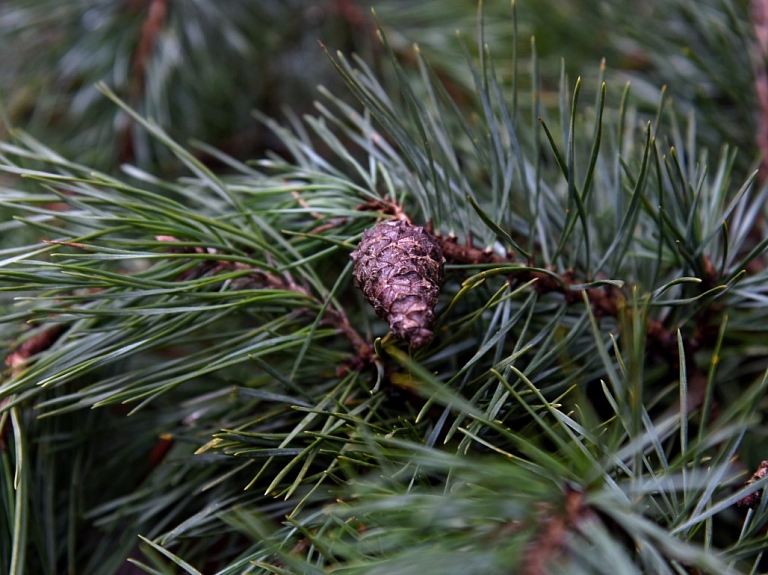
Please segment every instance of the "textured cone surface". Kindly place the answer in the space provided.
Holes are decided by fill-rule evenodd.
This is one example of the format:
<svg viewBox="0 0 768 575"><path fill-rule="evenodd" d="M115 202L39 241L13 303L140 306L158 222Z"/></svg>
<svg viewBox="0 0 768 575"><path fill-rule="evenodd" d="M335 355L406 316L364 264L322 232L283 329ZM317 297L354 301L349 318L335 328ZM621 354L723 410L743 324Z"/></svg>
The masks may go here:
<svg viewBox="0 0 768 575"><path fill-rule="evenodd" d="M434 313L443 279L443 254L437 241L421 227L414 226L404 221L384 221L365 231L357 250L350 255L355 262L353 274L356 283L374 309L377 315L389 323L391 331L397 338L409 341L413 348L421 347L433 338L432 328L435 319Z"/></svg>

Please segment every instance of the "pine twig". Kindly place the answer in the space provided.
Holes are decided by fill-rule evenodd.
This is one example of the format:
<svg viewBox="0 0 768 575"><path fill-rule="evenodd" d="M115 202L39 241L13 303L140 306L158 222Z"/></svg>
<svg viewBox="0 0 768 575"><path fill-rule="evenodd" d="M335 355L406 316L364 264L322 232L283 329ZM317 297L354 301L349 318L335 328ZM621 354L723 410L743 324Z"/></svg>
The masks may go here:
<svg viewBox="0 0 768 575"><path fill-rule="evenodd" d="M510 260L490 250L481 250L472 246L464 245L458 243L458 239L454 236L444 237L439 234L435 234L440 243L443 254L447 262L476 264L485 263L497 263L499 264L510 263Z"/></svg>
<svg viewBox="0 0 768 575"><path fill-rule="evenodd" d="M20 345L5 358L5 365L15 374L20 372L22 364L29 358L50 348L63 334L66 331L67 327L63 325L54 325L38 333Z"/></svg>
<svg viewBox="0 0 768 575"><path fill-rule="evenodd" d="M743 498L736 503L740 507L746 507L754 509L760 501L764 490L759 490ZM760 464L757 469L749 479L745 483L746 486L751 485L768 475L768 461L763 460Z"/></svg>
<svg viewBox="0 0 768 575"><path fill-rule="evenodd" d="M539 534L530 544L523 560L523 575L543 575L548 572L547 566L560 554L568 530L586 518L594 516L594 512L585 505L583 493L575 489L568 487L565 495L564 506L560 514L553 514L544 520Z"/></svg>
<svg viewBox="0 0 768 575"><path fill-rule="evenodd" d="M164 26L168 16L169 8L169 0L150 0L146 17L142 25L140 37L134 55L132 66L132 94L134 99L144 93L147 64L153 52L157 38Z"/></svg>
<svg viewBox="0 0 768 575"><path fill-rule="evenodd" d="M758 102L756 141L762 156L759 172L760 181L765 181L768 176L768 49L768 0L752 0L751 7L753 28L756 44L753 51L754 71L754 87Z"/></svg>
<svg viewBox="0 0 768 575"><path fill-rule="evenodd" d="M318 227L314 228L308 232L310 235L319 234L325 231L341 226L347 222L347 218L345 217L331 218L327 223L319 225ZM311 210L311 206L302 198L298 191L293 190L291 194L303 208L308 209L311 216L318 220L324 219L323 215L317 212Z"/></svg>
<svg viewBox="0 0 768 575"><path fill-rule="evenodd" d="M571 289L579 283L574 270L568 270L558 277L542 272L524 268L517 272L509 272L509 281L522 284L536 279L534 287L539 294L560 293L568 304L581 304L581 292L586 293L595 317L617 317L623 307L621 290L613 285L582 289ZM443 255L448 263L477 265L490 263L509 264L514 262L514 254L501 255L489 249L479 249L468 243L462 245L454 235L446 237L433 231L429 222L426 228L439 242ZM649 319L647 325L648 347L658 353L673 367L678 366L680 360L676 338L676 331L666 327L660 322ZM684 335L684 346L689 372L695 375L701 371L693 362L693 352L702 347L711 339L710 321L721 309L711 305L704 313L697 314L695 328L692 336ZM372 201L358 206L357 210L376 211L393 215L410 223L411 220L396 201L385 199L378 202ZM703 271L702 286L705 291L712 288L717 284L718 273L707 256L703 256ZM693 390L694 399L703 397L702 390L697 387ZM694 382L706 385L706 377L695 377ZM688 407L695 409L699 404L694 400Z"/></svg>
<svg viewBox="0 0 768 575"><path fill-rule="evenodd" d="M237 284L241 289L255 285L267 288L294 292L313 300L320 308L324 304L314 296L309 289L298 284L289 273L282 277L275 274L240 263L218 260L208 260L185 272L179 280L189 279L192 274L196 277L200 275L221 273L236 270L248 270L251 274ZM353 327L343 311L330 304L326 309L326 315L323 322L331 326L344 335L350 342L356 354L353 363L362 365L368 362L372 352L371 347ZM218 250L212 248L190 247L172 248L176 253L180 252L218 254ZM172 236L156 236L157 240L171 243L180 241Z"/></svg>
<svg viewBox="0 0 768 575"><path fill-rule="evenodd" d="M167 21L169 9L169 0L147 0L147 14L142 25L131 67L131 79L129 99L135 107L145 90L147 66L155 47L157 39ZM134 122L128 118L120 131L120 144L118 157L121 162L128 162L134 159L133 137Z"/></svg>
<svg viewBox="0 0 768 575"><path fill-rule="evenodd" d="M50 348L64 333L68 328L68 326L58 324L46 328L33 336L16 347L5 359L5 364L10 371L12 376L19 375L24 369L25 362L30 358ZM7 418L0 418L0 450L4 450L6 442L5 434ZM5 397L0 402L0 408L2 408L10 401L10 397Z"/></svg>
<svg viewBox="0 0 768 575"><path fill-rule="evenodd" d="M623 296L620 289L611 285L582 289L572 289L578 282L574 270L568 270L557 278L545 273L524 268L517 272L510 272L508 276L510 282L525 283L535 279L534 289L540 294L559 293L569 305L582 303L581 292L586 294L595 317L617 317L623 307ZM721 311L721 307L713 304L695 316L695 325L691 334L683 334L683 347L691 382L689 389L690 400L687 404L689 412L698 408L703 400L707 379L703 371L694 361L694 352L710 343L716 335L711 328L712 321ZM512 257L504 257L490 250L481 250L470 245L460 245L455 237L445 237L436 234L447 262L461 264L483 264L487 263L508 264L515 262ZM676 329L670 329L661 322L648 318L646 328L647 348L651 353L659 356L673 368L679 367L680 359ZM704 277L701 284L704 292L716 286L718 273L707 257L703 256Z"/></svg>

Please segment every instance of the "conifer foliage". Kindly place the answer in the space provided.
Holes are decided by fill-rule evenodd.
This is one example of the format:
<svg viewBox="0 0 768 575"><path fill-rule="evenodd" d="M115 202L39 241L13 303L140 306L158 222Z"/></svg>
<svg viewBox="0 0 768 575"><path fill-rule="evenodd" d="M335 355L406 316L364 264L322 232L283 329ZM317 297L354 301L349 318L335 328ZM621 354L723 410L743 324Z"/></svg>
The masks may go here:
<svg viewBox="0 0 768 575"><path fill-rule="evenodd" d="M517 6L506 7L513 46L510 75L494 64L507 46L487 45L481 5L476 47L456 39L466 54L463 91L454 74L414 49L406 59L381 28L379 51L387 70L330 49L327 55L349 94L320 90L315 114L281 121L256 112L278 149L246 162L200 142L181 143L102 82L101 96L186 171L174 180L129 163L116 173L72 161L23 130L12 128L0 147L2 233L0 256L1 334L8 349L0 389L0 509L0 560L7 573L307 573L738 574L765 571L767 458L762 450L768 381L765 187L757 153L744 162L726 142L718 151L700 146L699 125L710 140L722 127L661 98L651 110L630 84L608 85L604 66L594 82L541 77L535 43L518 38ZM714 0L699 4L739 19L738 5Z"/></svg>

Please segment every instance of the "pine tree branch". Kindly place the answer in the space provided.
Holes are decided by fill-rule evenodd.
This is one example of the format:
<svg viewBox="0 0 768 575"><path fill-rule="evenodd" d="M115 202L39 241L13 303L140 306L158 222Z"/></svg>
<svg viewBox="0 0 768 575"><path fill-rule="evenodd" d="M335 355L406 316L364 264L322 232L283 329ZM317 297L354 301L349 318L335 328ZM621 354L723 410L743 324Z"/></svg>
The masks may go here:
<svg viewBox="0 0 768 575"><path fill-rule="evenodd" d="M746 507L754 509L759 503L764 493L764 490L759 490L737 501L737 505L740 507ZM768 461L762 461L756 470L749 479L745 482L745 486L749 486L768 475Z"/></svg>
<svg viewBox="0 0 768 575"><path fill-rule="evenodd" d="M145 95L147 68L156 44L157 38L163 30L168 17L169 7L169 0L142 0L141 11L146 10L146 16L142 24L136 46L132 56L131 73L128 85L128 100L135 108ZM136 123L127 118L120 130L119 136L118 161L123 162L134 162L136 156L134 148Z"/></svg>
<svg viewBox="0 0 768 575"><path fill-rule="evenodd" d="M63 325L55 325L43 329L30 338L25 340L12 351L5 359L5 365L17 374L21 365L30 358L37 354L45 351L51 347L68 328Z"/></svg>
<svg viewBox="0 0 768 575"><path fill-rule="evenodd" d="M213 153L234 174L218 175L138 112L133 118L189 167L193 176L169 182L132 168L122 181L69 162L30 138L0 145L0 166L26 179L0 196L0 204L21 219L1 224L4 232L26 226L35 240L3 252L0 294L18 291L20 308L1 325L9 341L21 342L23 322L54 319L66 327L53 346L31 345L25 371L11 369L0 391L27 421L13 430L30 450L16 462L8 440L0 481L9 494L21 459L41 491L93 512L67 517L77 534L96 528L149 535L157 572L186 560L202 571L260 570L461 573L481 565L489 572L521 569L537 575L559 567L591 574L602 557L612 556L616 573L691 571L734 573L724 562L759 553L761 513L721 513L735 505L733 461L748 454L739 445L760 413L768 378L752 383L764 366L766 271L758 268L743 280L742 264L765 249L744 244L764 204L765 192L752 190L750 179L734 194L733 154L725 153L708 173L706 154L697 149L696 124L635 121L647 111L623 99L618 111L569 100L564 69L559 110L543 101L538 79L530 84L536 115L507 107L508 94L480 40L481 66L467 74L479 101L474 111L453 100L419 52L411 61L424 82L415 81L411 70L395 69L401 98L392 97L361 60L357 70L338 64L367 109L363 114L342 101L289 130L270 122L286 153L249 166ZM374 220L426 221L449 264L435 344L412 354L392 344L374 358L367 333L385 332L370 310L350 297L349 250ZM29 533L59 534L59 522L34 508ZM538 115L551 127L552 155L541 148ZM715 529L723 535L710 545L699 542L700 534ZM78 539L84 554L99 557L87 537ZM128 556L135 543L104 554ZM702 399L720 408L694 413ZM459 281L465 269L477 270L470 281ZM143 461L143 473L125 462ZM120 539L102 536L106 548Z"/></svg>
<svg viewBox="0 0 768 575"><path fill-rule="evenodd" d="M207 260L185 271L179 279L184 281L204 275L215 275L232 271L247 271L249 274L237 280L237 289L245 289L256 287L289 291L299 294L315 302L316 307L323 308L323 302L317 299L308 287L299 285L290 273L279 275L256 268L242 263L220 260ZM372 348L352 326L345 313L334 305L329 305L326 310L326 315L322 321L330 325L344 335L352 345L357 357L351 361L356 364L367 363L371 355ZM214 255L222 252L214 248L205 248L184 246L180 248L169 248L177 253L205 253ZM156 240L171 243L181 241L171 236L157 236Z"/></svg>
<svg viewBox="0 0 768 575"><path fill-rule="evenodd" d="M549 516L540 521L539 534L530 542L522 563L524 575L544 575L550 572L548 568L551 564L556 563L563 550L564 541L571 529L578 529L578 525L581 521L595 518L596 514L585 504L583 492L567 486L564 498L563 509L557 514L554 509L549 509Z"/></svg>
<svg viewBox="0 0 768 575"><path fill-rule="evenodd" d="M133 57L131 69L131 95L130 102L135 106L137 101L144 94L148 63L155 48L157 37L163 30L169 11L169 0L148 0L148 5L146 6L147 14L142 24L140 34Z"/></svg>

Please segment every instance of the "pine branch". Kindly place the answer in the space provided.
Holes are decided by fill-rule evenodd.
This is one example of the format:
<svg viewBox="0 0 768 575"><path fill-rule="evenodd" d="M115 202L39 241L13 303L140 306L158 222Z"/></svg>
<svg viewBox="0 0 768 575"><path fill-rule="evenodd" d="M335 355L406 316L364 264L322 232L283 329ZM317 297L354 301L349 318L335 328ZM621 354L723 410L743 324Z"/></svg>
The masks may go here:
<svg viewBox="0 0 768 575"><path fill-rule="evenodd" d="M172 181L129 166L118 178L68 160L21 131L0 145L0 167L8 179L0 205L17 218L4 224L0 291L17 299L2 323L5 341L14 343L0 387L3 444L2 507L17 531L0 542L2 560L42 571L114 572L126 557L150 573L180 567L190 571L429 573L577 571L587 573L748 573L760 560L767 506L756 500L768 477L746 480L750 444L756 443L768 377L764 348L767 271L759 262L768 242L756 240L768 190L742 171L728 148L713 160L699 145L695 120L681 123L675 109L662 101L648 120L628 88L617 95L599 79L593 105L563 71L555 105L543 100L537 74L530 87L534 110L521 105L520 85L507 86L483 40L481 14L477 63L463 73L477 101L459 101L419 50L409 61L419 74L398 63L398 45L384 38L400 95L391 94L365 62L335 55L333 62L364 110L328 92L316 115L286 126L262 116L285 152L248 165L204 145L190 151L103 86L107 98L190 173ZM430 279L440 290L433 340L417 349L397 340L353 286L351 254L367 231L388 218L406 229L423 223L446 258L445 277ZM229 167L220 175L198 159L196 149ZM55 510L60 500L69 504L65 522ZM425 258L403 247L399 257ZM24 553L26 539L42 553ZM417 273L410 260L399 268Z"/></svg>

